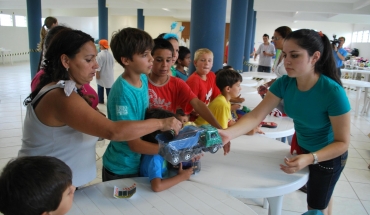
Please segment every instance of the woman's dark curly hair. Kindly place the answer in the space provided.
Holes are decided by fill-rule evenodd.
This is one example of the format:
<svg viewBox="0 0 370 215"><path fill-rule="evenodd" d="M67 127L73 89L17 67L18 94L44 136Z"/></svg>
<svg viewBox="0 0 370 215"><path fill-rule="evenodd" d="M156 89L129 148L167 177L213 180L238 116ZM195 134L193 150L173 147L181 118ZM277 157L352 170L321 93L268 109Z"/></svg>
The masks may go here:
<svg viewBox="0 0 370 215"><path fill-rule="evenodd" d="M52 39L48 48L45 55L45 72L40 78L40 82L37 86L35 91L33 92L25 99L24 104L26 105L32 101L43 87L48 84L52 82L57 82L61 80L70 80L69 74L66 70L61 61L61 56L64 54L73 59L76 54L80 52L80 48L89 41L94 42L94 39L90 35L83 32L79 30L73 30L68 28L62 30L55 35ZM81 95L81 92L77 92Z"/></svg>

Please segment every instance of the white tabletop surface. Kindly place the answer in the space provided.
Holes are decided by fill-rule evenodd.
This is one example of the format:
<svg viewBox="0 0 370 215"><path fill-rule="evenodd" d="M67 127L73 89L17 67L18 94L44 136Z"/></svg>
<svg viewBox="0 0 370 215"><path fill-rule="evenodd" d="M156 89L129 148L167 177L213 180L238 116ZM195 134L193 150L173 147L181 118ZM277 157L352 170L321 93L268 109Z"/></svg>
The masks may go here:
<svg viewBox="0 0 370 215"><path fill-rule="evenodd" d="M256 94L258 93L256 88L254 87L250 87L242 85L241 84L241 89L240 93L241 97L245 97L243 98L247 97L248 94Z"/></svg>
<svg viewBox="0 0 370 215"><path fill-rule="evenodd" d="M265 119L262 121L269 122L274 122L278 124L277 128L271 128L261 127L261 130L266 133L264 134L257 134L260 135L265 136L271 138L277 138L286 137L294 134L295 129L294 128L294 124L292 119L288 117L277 117L269 115L267 115ZM246 95L246 93L243 98L246 100L242 103L242 106L245 106L251 109L254 109L262 100L261 96L258 94L250 94Z"/></svg>
<svg viewBox="0 0 370 215"><path fill-rule="evenodd" d="M353 86L358 87L369 88L370 86L370 82L362 81L358 80L346 79L341 79L343 85Z"/></svg>
<svg viewBox="0 0 370 215"><path fill-rule="evenodd" d="M275 73L271 73L259 72L245 72L241 73L242 77L253 77L267 79L275 79L277 77Z"/></svg>
<svg viewBox="0 0 370 215"><path fill-rule="evenodd" d="M273 122L277 123L277 127L275 128L273 128L261 127L261 130L266 134L259 134L257 135L265 136L271 138L276 138L287 137L293 135L295 131L294 126L293 119L292 119L288 117L277 117L269 115L267 115L265 119L262 121L267 122Z"/></svg>
<svg viewBox="0 0 370 215"><path fill-rule="evenodd" d="M129 178L99 183L76 191L74 197L73 206L67 215L94 214L110 214L108 215L121 214L140 215L144 214L157 215L164 214L169 215L192 214L207 214L211 215L222 214L239 214L256 215L256 213L246 205L237 199L229 195L211 187L193 182L187 181L182 182L167 190L157 193L152 191L150 185L148 178ZM113 186L124 187L129 187L136 182L136 192L131 198L125 199L117 199L113 197Z"/></svg>
<svg viewBox="0 0 370 215"><path fill-rule="evenodd" d="M258 82L254 80L243 79L243 81L241 83L242 86L246 86L250 87L257 86Z"/></svg>
<svg viewBox="0 0 370 215"><path fill-rule="evenodd" d="M303 169L293 174L287 174L281 170L279 164L283 164L285 156L290 157L290 146L274 139L264 137L255 135L251 136L243 135L231 141L231 152L225 157L222 150L214 154L205 153L201 161L201 171L196 175L191 177L190 180L217 188L229 194L238 198L267 198L270 204L270 214L275 215L281 214L283 195L290 193L299 189L308 181L308 168Z"/></svg>

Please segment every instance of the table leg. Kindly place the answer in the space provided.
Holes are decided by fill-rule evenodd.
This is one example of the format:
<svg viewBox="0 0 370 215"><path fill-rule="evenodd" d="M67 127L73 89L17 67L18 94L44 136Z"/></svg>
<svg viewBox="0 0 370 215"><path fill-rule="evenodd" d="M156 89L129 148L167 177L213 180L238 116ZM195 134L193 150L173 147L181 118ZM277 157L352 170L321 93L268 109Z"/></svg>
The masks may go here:
<svg viewBox="0 0 370 215"><path fill-rule="evenodd" d="M263 207L264 209L268 209L269 207L269 203L265 197L263 200Z"/></svg>
<svg viewBox="0 0 370 215"><path fill-rule="evenodd" d="M359 102L361 93L361 89L360 87L356 87L357 94L356 95L355 113L355 116L358 116L359 108Z"/></svg>
<svg viewBox="0 0 370 215"><path fill-rule="evenodd" d="M278 197L273 197L267 198L267 199L269 203L269 213L267 214L272 215L281 215L283 199L283 196L276 196Z"/></svg>
<svg viewBox="0 0 370 215"><path fill-rule="evenodd" d="M366 86L364 89L364 106L367 100L368 90L368 89Z"/></svg>

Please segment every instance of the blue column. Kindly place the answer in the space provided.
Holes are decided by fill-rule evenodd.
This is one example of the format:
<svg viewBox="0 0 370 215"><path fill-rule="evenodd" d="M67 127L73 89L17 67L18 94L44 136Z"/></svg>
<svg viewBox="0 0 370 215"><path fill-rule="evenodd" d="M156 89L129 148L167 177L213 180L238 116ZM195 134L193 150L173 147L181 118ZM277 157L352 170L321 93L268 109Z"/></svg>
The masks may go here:
<svg viewBox="0 0 370 215"><path fill-rule="evenodd" d="M247 15L246 11L248 11L248 0L232 0L231 10L230 25L229 45L228 52L229 52L228 57L228 65L230 65L236 70L243 70L243 59L245 43L246 29L245 27L247 23Z"/></svg>
<svg viewBox="0 0 370 215"><path fill-rule="evenodd" d="M252 53L254 48L255 39L256 25L256 13L258 12L254 11L253 14L254 12L253 19L253 25L252 32L251 45L251 49L250 53Z"/></svg>
<svg viewBox="0 0 370 215"><path fill-rule="evenodd" d="M244 56L243 71L248 71L249 67L248 67L247 63L249 63L251 46L251 41L253 29L253 21L254 9L253 11L254 0L248 0L247 22L246 29L245 45L244 52Z"/></svg>
<svg viewBox="0 0 370 215"><path fill-rule="evenodd" d="M227 0L191 0L191 15L190 38L190 48L192 57L191 58L193 61L195 51L201 48L208 48L213 52L214 56L214 60L213 64L212 71L216 71L222 67L223 62L224 44L225 34L226 12ZM188 70L193 73L195 69L193 62ZM208 12L205 12L205 8Z"/></svg>
<svg viewBox="0 0 370 215"><path fill-rule="evenodd" d="M40 59L40 52L37 52L37 45L40 41L40 30L42 26L41 21L42 16L41 5L41 0L27 0L27 16L28 32L30 56L30 63L31 79L34 77L37 72L39 59Z"/></svg>
<svg viewBox="0 0 370 215"><path fill-rule="evenodd" d="M143 15L143 9L137 9L137 28L143 30L144 30L145 17Z"/></svg>
<svg viewBox="0 0 370 215"><path fill-rule="evenodd" d="M108 9L106 6L106 0L98 0L98 13L99 31L99 39L111 39L109 38L108 37Z"/></svg>

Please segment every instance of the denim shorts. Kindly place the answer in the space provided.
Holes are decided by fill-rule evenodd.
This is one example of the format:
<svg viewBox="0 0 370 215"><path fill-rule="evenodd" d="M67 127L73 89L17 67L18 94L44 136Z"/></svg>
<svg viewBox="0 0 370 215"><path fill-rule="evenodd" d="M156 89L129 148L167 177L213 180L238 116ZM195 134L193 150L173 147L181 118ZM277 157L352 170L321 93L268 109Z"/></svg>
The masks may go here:
<svg viewBox="0 0 370 215"><path fill-rule="evenodd" d="M348 151L339 156L333 159L321 162L315 165L309 165L309 178L307 184L307 202L309 207L315 209L321 210L326 209L329 203L336 184L345 165L347 160L348 155ZM303 149L306 153L308 152Z"/></svg>

